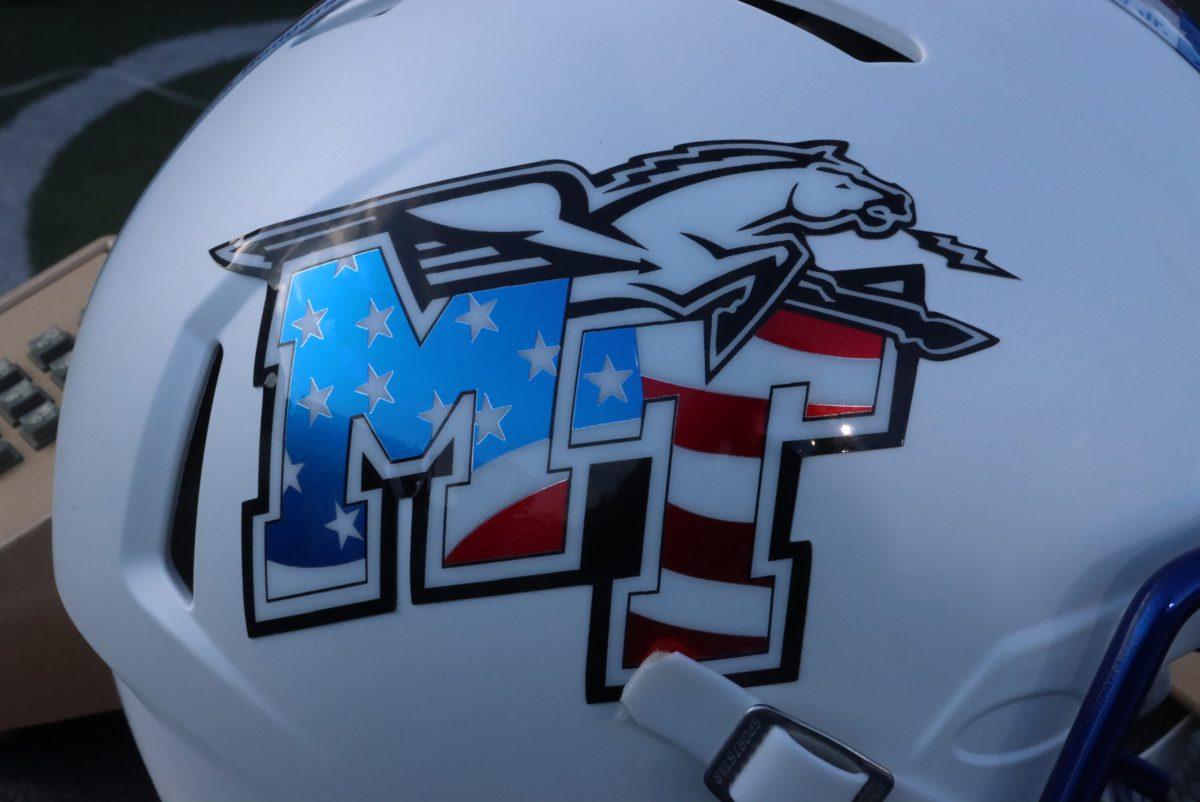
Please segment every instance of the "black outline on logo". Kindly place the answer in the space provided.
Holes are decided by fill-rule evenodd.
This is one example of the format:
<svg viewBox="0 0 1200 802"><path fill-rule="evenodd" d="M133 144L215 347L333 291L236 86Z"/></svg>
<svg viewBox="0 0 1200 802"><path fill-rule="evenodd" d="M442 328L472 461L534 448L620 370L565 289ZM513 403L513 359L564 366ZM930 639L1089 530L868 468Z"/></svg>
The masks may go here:
<svg viewBox="0 0 1200 802"><path fill-rule="evenodd" d="M630 242L612 223L630 208L699 179L678 168L743 152L769 153L772 148L808 149L813 162L829 156L845 161L903 200L907 222L875 230L862 228L853 221L758 220L758 232L792 237L803 250L805 235L855 229L863 237L882 238L904 230L928 250L953 259L957 257L916 229L911 199L901 187L879 180L845 157L847 143L836 141L806 142L793 145L743 140L682 145L672 150L642 156L595 176L570 163L549 161L434 184L310 215L257 231L212 249L212 256L222 267L268 279L254 367L254 384L263 390L259 451L258 495L242 505L243 590L247 630L251 638L396 610L400 498L414 499L409 568L413 603L422 604L582 585L593 588L585 685L587 702L614 701L622 689L605 684L612 583L623 576L639 575L645 515L637 522L636 510L645 508L650 458L591 464L587 496L621 493L625 503L587 506L579 569L434 588L425 586L430 478L448 472L448 450L436 456L428 473L385 480L365 454L362 458L362 491L380 489L380 598L263 621L254 620L253 521L269 512L271 487L269 471L279 367L265 364L282 265L305 254L388 232L409 286L421 309L461 293L631 268L629 263L530 242L527 232L483 235L440 226L406 213L409 209L467 194L533 182L552 185L562 200L563 219L613 240ZM999 340L981 330L927 309L923 265L903 265L828 272L804 263L795 293L768 301L768 311L787 305L811 316L875 332L896 343L896 371L886 432L787 442L782 447L768 560L793 560L780 666L728 675L743 686L792 681L798 678L812 559L812 542L789 539L804 458L902 446L920 359L953 359L991 346ZM434 284L439 269L421 270L420 257L488 249L497 254L456 263L455 270L540 258L547 264L512 273L500 272ZM654 304L612 299L568 304L567 318ZM588 535L599 526L629 531L624 548L597 548L614 540ZM774 162L705 172L703 181L722 175L781 166ZM938 235L984 260L987 251L960 243L951 235ZM405 317L419 343L424 338L406 309ZM596 210L594 193L616 195ZM709 368L710 378L733 353ZM658 268L646 261L640 271L650 273ZM937 337L949 338L950 346L937 347ZM572 470L557 469L573 482ZM606 510L618 519L601 521ZM996 266L993 275L1012 276Z"/></svg>

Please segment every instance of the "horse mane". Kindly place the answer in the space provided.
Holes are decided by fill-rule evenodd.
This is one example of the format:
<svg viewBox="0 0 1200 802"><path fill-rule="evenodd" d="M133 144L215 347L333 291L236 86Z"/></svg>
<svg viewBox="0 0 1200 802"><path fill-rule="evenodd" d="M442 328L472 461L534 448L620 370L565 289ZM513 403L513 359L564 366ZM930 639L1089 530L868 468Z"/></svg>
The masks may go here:
<svg viewBox="0 0 1200 802"><path fill-rule="evenodd" d="M803 142L791 144L756 140L724 140L684 144L669 150L640 155L625 163L612 168L596 176L598 189L606 196L624 194L675 179L683 179L721 170L725 166L736 165L740 168L774 164L804 167L820 161L828 161L832 155L844 152L844 144L825 141Z"/></svg>

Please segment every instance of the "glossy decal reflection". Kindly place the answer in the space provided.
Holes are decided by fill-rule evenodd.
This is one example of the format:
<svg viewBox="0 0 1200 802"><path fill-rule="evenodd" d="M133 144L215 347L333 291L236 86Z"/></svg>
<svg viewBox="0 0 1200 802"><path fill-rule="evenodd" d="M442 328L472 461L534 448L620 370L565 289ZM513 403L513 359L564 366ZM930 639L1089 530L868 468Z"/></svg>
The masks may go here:
<svg viewBox="0 0 1200 802"><path fill-rule="evenodd" d="M901 445L919 360L951 360L996 344L992 334L925 307L923 264L826 270L816 263L809 239L843 232L882 242L898 234L951 268L1015 278L954 235L918 230L911 195L848 158L846 143L728 141L693 144L642 156L598 175L554 160L429 185L268 227L212 249L221 266L268 281L256 376L263 398L260 492L244 509L245 603L251 636L395 610L398 570L407 571L413 604L582 585L592 587L585 689L589 701L614 700L633 669L654 649L679 649L745 684L787 681L797 676L812 545L791 532L803 458Z"/></svg>

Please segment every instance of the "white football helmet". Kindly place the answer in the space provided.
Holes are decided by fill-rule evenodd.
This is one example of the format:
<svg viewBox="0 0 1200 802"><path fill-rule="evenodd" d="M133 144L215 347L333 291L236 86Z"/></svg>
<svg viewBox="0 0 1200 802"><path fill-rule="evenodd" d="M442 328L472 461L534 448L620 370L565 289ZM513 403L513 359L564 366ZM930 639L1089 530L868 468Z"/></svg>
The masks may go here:
<svg viewBox="0 0 1200 802"><path fill-rule="evenodd" d="M55 562L62 597L79 628L114 671L141 750L164 798L203 800L664 800L957 802L1095 799L1114 770L1134 787L1152 787L1156 772L1118 749L1200 587L1195 557L1169 563L1200 543L1199 225L1200 74L1113 2L775 0L368 0L320 4L270 48L198 123L143 196L98 283L77 346L62 422L56 483Z"/></svg>

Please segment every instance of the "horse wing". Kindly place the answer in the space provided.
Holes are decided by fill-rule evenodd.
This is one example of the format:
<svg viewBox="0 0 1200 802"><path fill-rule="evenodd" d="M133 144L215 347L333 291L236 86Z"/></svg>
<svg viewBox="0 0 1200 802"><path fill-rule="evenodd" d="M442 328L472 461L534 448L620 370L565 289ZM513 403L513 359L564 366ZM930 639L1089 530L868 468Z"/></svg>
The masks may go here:
<svg viewBox="0 0 1200 802"><path fill-rule="evenodd" d="M647 252L616 229L592 226L587 194L579 195L574 191L578 185L567 187L539 179L474 188L469 192L409 208L403 230L410 238L418 234L416 260L422 279L437 298L470 291L550 279L629 269L642 262Z"/></svg>
<svg viewBox="0 0 1200 802"><path fill-rule="evenodd" d="M332 252L352 249L384 234L400 263L401 272L414 282L418 294L445 298L462 291L526 282L551 276L580 274L613 267L611 263L637 264L645 253L616 229L591 225L592 199L596 192L590 177L580 168L565 162L546 162L443 182L354 204L265 227L215 247L209 252L217 263L233 271L262 277L275 284L287 263L298 258L330 258Z"/></svg>
<svg viewBox="0 0 1200 802"><path fill-rule="evenodd" d="M841 277L821 270L809 270L802 279L788 290L783 305L821 317L876 332L893 338L899 347L915 349L922 357L938 361L952 359L990 347L999 341L994 336L974 326L928 309L923 298L923 269L919 264L886 268L844 271ZM875 287L881 277L894 277L906 284L906 276L914 279L914 291L901 294Z"/></svg>

